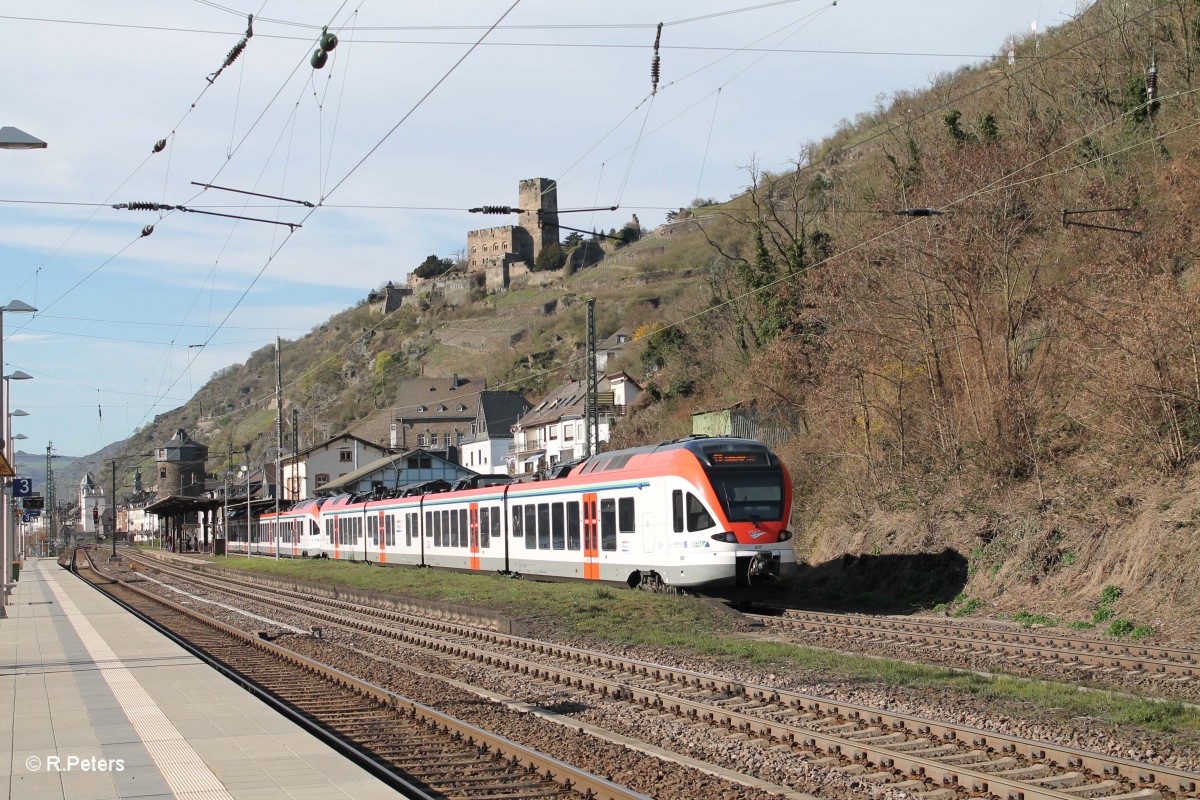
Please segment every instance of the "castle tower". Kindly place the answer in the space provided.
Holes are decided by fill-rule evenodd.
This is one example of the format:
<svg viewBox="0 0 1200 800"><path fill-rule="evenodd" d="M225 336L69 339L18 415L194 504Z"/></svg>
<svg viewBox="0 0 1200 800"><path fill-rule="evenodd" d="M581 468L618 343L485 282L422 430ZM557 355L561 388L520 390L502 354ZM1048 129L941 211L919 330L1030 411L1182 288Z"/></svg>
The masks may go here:
<svg viewBox="0 0 1200 800"><path fill-rule="evenodd" d="M197 443L182 429L178 429L171 439L156 449L156 462L158 473L157 493L161 497L176 495L199 497L204 490L205 475L204 466L208 452L207 446Z"/></svg>
<svg viewBox="0 0 1200 800"><path fill-rule="evenodd" d="M533 242L532 259L536 259L542 248L552 243L559 244L557 193L556 181L544 178L524 179L519 182L519 207L523 210L519 217L518 225L530 234Z"/></svg>

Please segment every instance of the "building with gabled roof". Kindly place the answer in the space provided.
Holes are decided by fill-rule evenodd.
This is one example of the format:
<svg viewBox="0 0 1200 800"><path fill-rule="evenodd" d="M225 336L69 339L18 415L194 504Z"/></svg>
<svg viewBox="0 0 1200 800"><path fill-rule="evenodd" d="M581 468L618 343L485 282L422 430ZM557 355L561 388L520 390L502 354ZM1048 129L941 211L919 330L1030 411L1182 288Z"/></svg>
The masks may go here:
<svg viewBox="0 0 1200 800"><path fill-rule="evenodd" d="M459 461L465 466L479 473L492 474L508 474L506 459L514 440L512 429L519 419L533 407L521 392L487 390L480 393L476 419L472 424L470 433L463 439Z"/></svg>
<svg viewBox="0 0 1200 800"><path fill-rule="evenodd" d="M283 491L282 498L289 501L310 499L315 496L320 488L358 469L365 464L373 462L390 452L391 448L373 442L349 432L345 432L282 460Z"/></svg>
<svg viewBox="0 0 1200 800"><path fill-rule="evenodd" d="M581 380L573 380L563 384L519 419L513 429L514 441L506 460L509 475L530 474L558 463L577 459L585 455L587 449L585 415L586 403L586 383ZM594 434L597 444L608 441L614 423L639 396L641 388L629 375L622 371L603 375L597 383L598 431Z"/></svg>
<svg viewBox="0 0 1200 800"><path fill-rule="evenodd" d="M439 480L451 483L476 473L437 454L421 449L416 449L409 452L387 455L363 466L317 489L318 495L327 496L342 494L365 494L397 489L410 484Z"/></svg>
<svg viewBox="0 0 1200 800"><path fill-rule="evenodd" d="M391 441L393 449L405 451L417 448L446 451L451 460L476 421L480 395L487 389L485 380L460 377L455 374L450 377L424 377L404 379L398 382L394 415L394 437Z"/></svg>
<svg viewBox="0 0 1200 800"><path fill-rule="evenodd" d="M633 341L633 332L628 326L622 326L611 335L600 342L596 347L596 369L598 374L602 374L609 366L610 362L614 361L621 356L625 345Z"/></svg>

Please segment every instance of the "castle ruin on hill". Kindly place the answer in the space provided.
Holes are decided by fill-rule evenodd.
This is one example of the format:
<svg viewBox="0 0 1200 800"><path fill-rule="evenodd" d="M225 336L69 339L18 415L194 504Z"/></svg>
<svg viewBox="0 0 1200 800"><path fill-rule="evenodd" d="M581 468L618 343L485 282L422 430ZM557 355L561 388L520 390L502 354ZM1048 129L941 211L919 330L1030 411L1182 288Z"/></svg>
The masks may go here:
<svg viewBox="0 0 1200 800"><path fill-rule="evenodd" d="M491 293L505 291L514 283L536 282L540 279L550 280L552 274L533 276L533 267L540 253L551 244L560 244L556 180L544 178L533 178L519 181L518 206L512 210L518 214L517 224L497 226L469 231L464 256L465 273L455 270L425 279L410 272L405 286L391 283L368 294L368 303L375 313L387 314L421 295L433 292L448 296L455 295L465 296L473 288L479 288Z"/></svg>
<svg viewBox="0 0 1200 800"><path fill-rule="evenodd" d="M542 178L520 180L518 200L519 217L516 225L498 226L471 231L467 233L466 266L468 276L482 272L487 291L492 292L506 289L513 279L528 274L542 250L551 244L559 244L557 189L555 180Z"/></svg>

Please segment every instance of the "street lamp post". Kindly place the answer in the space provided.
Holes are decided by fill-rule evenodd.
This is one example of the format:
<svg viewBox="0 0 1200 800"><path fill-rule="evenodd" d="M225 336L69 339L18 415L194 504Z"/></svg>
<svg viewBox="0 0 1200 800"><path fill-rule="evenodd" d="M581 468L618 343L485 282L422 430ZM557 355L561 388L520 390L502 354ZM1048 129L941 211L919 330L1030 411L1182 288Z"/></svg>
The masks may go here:
<svg viewBox="0 0 1200 800"><path fill-rule="evenodd" d="M16 566L18 561L17 536L17 511L16 498L11 498L10 505L5 514L4 527L0 528L4 536L7 547L9 569L13 572L12 582L16 584L20 567ZM13 475L17 475L17 449L13 447L12 416L29 416L29 412L14 408L5 415L4 436L4 446L13 471ZM30 379L33 375L18 371L4 377L5 406L12 409L12 386L10 381Z"/></svg>
<svg viewBox="0 0 1200 800"><path fill-rule="evenodd" d="M6 615L5 607L8 603L8 595L12 585L12 570L13 544L10 540L11 520L11 507L5 479L0 481L0 514L4 517L0 529L0 605L0 615ZM3 312L18 313L28 313L37 312L36 308L18 300L14 300L0 308L0 370L3 370ZM6 449L5 455L12 460L13 455L7 441L8 433L7 426L9 419L7 415L8 402L0 402L0 421L6 426L3 435L3 444ZM3 139L6 129L0 129L0 147L4 146ZM0 401L5 401L4 397L0 396ZM5 381L6 388L9 381Z"/></svg>
<svg viewBox="0 0 1200 800"><path fill-rule="evenodd" d="M248 463L240 468L245 471L246 483L246 542L247 558L251 558L251 478L252 470Z"/></svg>
<svg viewBox="0 0 1200 800"><path fill-rule="evenodd" d="M16 530L15 545L13 552L14 561L19 558L23 563L26 552L26 524L23 520L21 524ZM28 438L26 435L20 433L12 434L10 430L9 443L9 449L12 453L15 462L15 442L18 440L24 440ZM15 519L16 514L16 510L14 506L13 514ZM14 373L10 378L16 378L17 373Z"/></svg>
<svg viewBox="0 0 1200 800"><path fill-rule="evenodd" d="M112 537L112 549L109 561L113 563L119 562L119 558L116 551L117 517L116 472L116 463L117 459L111 459L111 488L112 492L110 502L113 525L111 533Z"/></svg>

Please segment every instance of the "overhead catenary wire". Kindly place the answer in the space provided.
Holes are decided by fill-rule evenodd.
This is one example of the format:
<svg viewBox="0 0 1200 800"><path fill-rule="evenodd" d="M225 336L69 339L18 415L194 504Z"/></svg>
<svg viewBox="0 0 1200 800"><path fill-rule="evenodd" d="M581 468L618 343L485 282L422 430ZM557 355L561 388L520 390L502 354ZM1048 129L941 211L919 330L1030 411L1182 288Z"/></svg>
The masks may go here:
<svg viewBox="0 0 1200 800"><path fill-rule="evenodd" d="M465 60L476 47L472 47L457 60L443 75L391 129L327 192L326 196L333 193L396 131L445 81ZM221 326L236 310L278 254L287 244L295 233L296 228L290 228L283 240L273 247L270 254L249 284L229 309L221 323L217 325L216 330L220 330ZM488 30L480 37L480 41L518 6L521 0L515 0L512 4ZM318 210L319 203L317 208L309 209L302 219L301 223ZM169 391L180 381L180 375L164 391Z"/></svg>
<svg viewBox="0 0 1200 800"><path fill-rule="evenodd" d="M327 207L336 207L332 204L328 204Z"/></svg>
<svg viewBox="0 0 1200 800"><path fill-rule="evenodd" d="M519 383L521 382L519 381L514 381L514 384ZM731 302L734 300L736 300L737 299L732 299ZM380 324L382 324L382 321L380 321ZM931 111L930 113L932 113Z"/></svg>

